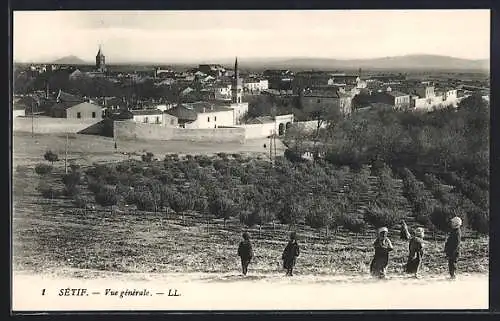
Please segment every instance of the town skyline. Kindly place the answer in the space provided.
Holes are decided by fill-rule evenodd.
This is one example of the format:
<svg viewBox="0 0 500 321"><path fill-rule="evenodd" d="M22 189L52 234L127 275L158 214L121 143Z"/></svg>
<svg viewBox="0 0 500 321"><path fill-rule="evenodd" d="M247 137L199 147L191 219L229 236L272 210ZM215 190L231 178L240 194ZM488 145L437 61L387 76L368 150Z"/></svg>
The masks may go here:
<svg viewBox="0 0 500 321"><path fill-rule="evenodd" d="M74 56L87 62L92 62L100 44L110 63L157 62L184 63L218 61L232 59L237 56L247 60L269 60L297 58L309 58L346 60L367 59L413 55L426 55L445 56L473 60L488 60L490 48L490 10L334 10L328 11L228 11L154 12L94 11L14 12L13 35L13 59L17 62L48 62L69 56Z"/></svg>

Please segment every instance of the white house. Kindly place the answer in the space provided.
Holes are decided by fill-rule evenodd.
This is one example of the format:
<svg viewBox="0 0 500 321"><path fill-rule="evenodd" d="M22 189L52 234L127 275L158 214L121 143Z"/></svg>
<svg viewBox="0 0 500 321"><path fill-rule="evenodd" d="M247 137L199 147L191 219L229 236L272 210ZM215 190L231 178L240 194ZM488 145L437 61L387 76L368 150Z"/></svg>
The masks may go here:
<svg viewBox="0 0 500 321"><path fill-rule="evenodd" d="M234 126L234 110L226 106L217 105L205 102L195 102L197 103L181 104L165 112L176 117L178 120L179 127L184 128L189 128L198 129L207 128L230 127Z"/></svg>
<svg viewBox="0 0 500 321"><path fill-rule="evenodd" d="M243 84L243 87L246 92L255 93L259 93L265 90L269 89L269 83L267 79L258 79L250 78L245 80Z"/></svg>
<svg viewBox="0 0 500 321"><path fill-rule="evenodd" d="M231 100L232 95L231 90L232 87L231 84L229 84L224 86L222 85L216 86L214 89L214 93L216 101L217 100Z"/></svg>
<svg viewBox="0 0 500 321"><path fill-rule="evenodd" d="M149 124L173 127L177 127L178 123L177 118L172 115L167 114L158 109L143 109L141 110L130 110L133 116L132 120L135 122Z"/></svg>
<svg viewBox="0 0 500 321"><path fill-rule="evenodd" d="M130 110L133 115L133 121L140 123L162 124L163 118L162 120L163 115L163 111L156 109L146 109L142 110Z"/></svg>

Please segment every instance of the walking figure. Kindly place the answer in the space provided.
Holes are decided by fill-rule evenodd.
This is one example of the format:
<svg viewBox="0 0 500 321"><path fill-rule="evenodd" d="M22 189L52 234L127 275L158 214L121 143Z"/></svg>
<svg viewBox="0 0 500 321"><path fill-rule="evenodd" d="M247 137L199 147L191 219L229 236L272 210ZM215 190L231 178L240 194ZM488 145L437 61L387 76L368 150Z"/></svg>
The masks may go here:
<svg viewBox="0 0 500 321"><path fill-rule="evenodd" d="M393 249L392 243L387 236L389 230L385 227L378 228L378 236L373 244L375 251L375 253L370 266L370 272L372 276L377 277L382 279L386 277L386 269L388 264L389 258L389 254Z"/></svg>
<svg viewBox="0 0 500 321"><path fill-rule="evenodd" d="M245 231L242 235L243 239L240 243L238 249L238 257L239 255L241 259L242 271L243 275L246 275L248 270L248 266L250 262L253 257L253 252L252 245L250 241L250 235L246 232Z"/></svg>
<svg viewBox="0 0 500 321"><path fill-rule="evenodd" d="M290 239L284 250L282 255L283 265L284 269L286 269L286 276L293 276L293 269L296 263L296 259L299 255L300 253L299 246L296 239L296 234L297 233L293 232L290 235Z"/></svg>
<svg viewBox="0 0 500 321"><path fill-rule="evenodd" d="M457 261L460 255L461 234L461 230L460 228L462 224L462 220L458 217L453 217L450 222L451 231L448 236L446 241L444 250L448 260L448 267L451 280L456 278L456 267Z"/></svg>
<svg viewBox="0 0 500 321"><path fill-rule="evenodd" d="M409 242L409 253L407 261L405 268L405 272L409 274L413 274L415 278L419 278L418 272L419 272L422 262L424 252L423 248L424 248L423 240L424 236L424 229L420 227L416 228L414 237L409 233L408 228L405 222L403 220L403 229Z"/></svg>

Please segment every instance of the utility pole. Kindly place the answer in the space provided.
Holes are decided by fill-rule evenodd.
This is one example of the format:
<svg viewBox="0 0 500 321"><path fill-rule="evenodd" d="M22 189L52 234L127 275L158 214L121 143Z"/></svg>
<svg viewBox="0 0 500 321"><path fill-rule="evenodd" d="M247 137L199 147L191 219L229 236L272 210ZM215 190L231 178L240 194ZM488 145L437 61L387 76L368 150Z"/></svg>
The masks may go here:
<svg viewBox="0 0 500 321"><path fill-rule="evenodd" d="M34 138L34 104L32 101L31 108L31 114L32 118L31 116L32 121L31 123L32 127L31 125L32 129L32 138Z"/></svg>
<svg viewBox="0 0 500 321"><path fill-rule="evenodd" d="M276 131L275 131L273 136L274 138L273 147L274 145L274 159L276 159Z"/></svg>
<svg viewBox="0 0 500 321"><path fill-rule="evenodd" d="M270 138L269 153L270 161L272 165L272 151L273 145L272 147L273 139L273 133L271 133Z"/></svg>
<svg viewBox="0 0 500 321"><path fill-rule="evenodd" d="M68 150L68 133L66 133L66 137L65 152L65 162L64 160L65 166L65 173L67 174L68 170L67 172L67 166Z"/></svg>

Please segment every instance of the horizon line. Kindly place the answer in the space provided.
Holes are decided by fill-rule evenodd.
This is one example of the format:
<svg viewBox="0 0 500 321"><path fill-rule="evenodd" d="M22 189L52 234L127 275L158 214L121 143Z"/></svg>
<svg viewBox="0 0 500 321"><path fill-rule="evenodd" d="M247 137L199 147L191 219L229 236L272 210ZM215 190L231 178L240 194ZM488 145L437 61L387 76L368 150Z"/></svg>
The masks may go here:
<svg viewBox="0 0 500 321"><path fill-rule="evenodd" d="M482 58L468 58L438 54L422 53L412 53L408 54L379 56L363 58L356 57L352 58L343 58L319 56L270 56L272 57L260 56L250 57L246 58L242 55L238 55L244 63L245 60L255 62L255 60L268 60L272 62L276 60L305 59L322 59L342 61L365 60L374 60L378 59L402 57L417 56L427 56L442 57L472 61L486 61L490 60L490 57ZM164 61L152 60L142 60L124 59L116 60L114 64L142 63L155 64L176 64L205 63L210 64L210 61L233 61L235 57L231 57L221 57L206 59L203 58L186 60L166 59ZM54 61L70 57L81 60L87 64L94 64L93 60L84 59L76 55L71 54L57 58L46 58L26 60L22 60L16 61L15 57L12 63L54 63ZM112 61L108 63L107 64L113 65Z"/></svg>

